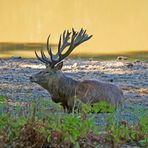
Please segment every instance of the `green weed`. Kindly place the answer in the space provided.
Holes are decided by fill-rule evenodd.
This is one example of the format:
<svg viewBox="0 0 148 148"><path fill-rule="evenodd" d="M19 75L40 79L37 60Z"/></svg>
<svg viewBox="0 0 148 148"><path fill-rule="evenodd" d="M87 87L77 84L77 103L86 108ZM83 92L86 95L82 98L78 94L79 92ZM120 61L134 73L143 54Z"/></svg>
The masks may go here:
<svg viewBox="0 0 148 148"><path fill-rule="evenodd" d="M144 110L140 110L144 114L139 118L139 122L133 126L125 120L118 120L118 116L115 117L116 109L112 106L103 102L97 103L91 106L92 105L80 104L77 110L70 113L64 111L60 104L56 104L49 100L38 99L30 104L25 106L18 105L14 106L10 106L7 101L6 97L0 95L0 109L1 113L0 120L0 139L1 147L53 147L64 146L65 148L74 147L90 147L88 146L96 147L101 144L101 145L108 144L112 146L119 146L125 144L136 143L136 144L144 147L148 145L148 112ZM97 123L96 125L96 120L100 120L98 116L100 113L105 115L105 118L108 125L106 129L100 130L101 128Z"/></svg>

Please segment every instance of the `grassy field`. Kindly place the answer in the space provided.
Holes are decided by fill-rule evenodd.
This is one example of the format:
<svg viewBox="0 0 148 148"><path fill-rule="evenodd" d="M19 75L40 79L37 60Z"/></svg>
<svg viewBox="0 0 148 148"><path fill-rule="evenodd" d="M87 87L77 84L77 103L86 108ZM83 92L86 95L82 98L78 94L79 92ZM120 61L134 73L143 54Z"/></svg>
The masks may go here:
<svg viewBox="0 0 148 148"><path fill-rule="evenodd" d="M39 51L39 49L44 48L46 47L44 43L0 43L0 58L8 58L14 56L20 56L26 58L34 58L35 56L34 52L35 50ZM116 53L103 54L98 52L97 50L93 50L93 52L81 50L76 50L72 53L71 57L76 58L80 57L83 58L93 58L99 60L113 60L117 58L119 56L126 56L130 59L128 60L136 60L134 59L143 60L147 60L148 58L148 51L142 51L136 52L138 51L132 52L122 52L120 51ZM54 50L57 46L55 44L52 44L51 46Z"/></svg>

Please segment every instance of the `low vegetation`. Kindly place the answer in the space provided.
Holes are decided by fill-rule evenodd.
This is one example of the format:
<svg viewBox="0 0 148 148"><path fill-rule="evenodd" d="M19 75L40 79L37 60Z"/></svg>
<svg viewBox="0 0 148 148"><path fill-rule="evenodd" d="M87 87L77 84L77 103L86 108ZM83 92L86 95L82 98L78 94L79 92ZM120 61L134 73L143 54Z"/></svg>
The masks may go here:
<svg viewBox="0 0 148 148"><path fill-rule="evenodd" d="M113 107L103 102L95 104L94 106L85 105L80 102L77 102L77 108L71 113L64 112L64 111L60 104L56 104L48 100L38 99L30 104L22 104L18 103L11 105L8 103L6 97L0 95L0 147L22 148L26 147L37 148L44 148L48 147L57 148L63 148L77 147L75 148L83 147L81 148L88 147L92 148L97 147L119 147L124 144L132 145L131 144L142 146L144 147L148 146L148 111L141 110L142 114L138 122L134 125L132 125L125 120L119 120L118 116L116 116L118 111ZM102 114L105 118L105 122L102 125L97 122L99 119L98 114Z"/></svg>

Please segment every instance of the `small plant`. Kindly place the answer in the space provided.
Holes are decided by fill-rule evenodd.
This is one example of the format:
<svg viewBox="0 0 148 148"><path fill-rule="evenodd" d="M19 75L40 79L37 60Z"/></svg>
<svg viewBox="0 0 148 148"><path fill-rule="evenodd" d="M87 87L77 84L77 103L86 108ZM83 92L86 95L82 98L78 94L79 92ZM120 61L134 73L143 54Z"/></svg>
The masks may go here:
<svg viewBox="0 0 148 148"><path fill-rule="evenodd" d="M115 111L116 109L117 108L113 105L109 103L102 101L101 102L95 103L92 105L92 112L97 113L110 113Z"/></svg>
<svg viewBox="0 0 148 148"><path fill-rule="evenodd" d="M4 96L0 96L0 104L2 104L6 103L6 97Z"/></svg>

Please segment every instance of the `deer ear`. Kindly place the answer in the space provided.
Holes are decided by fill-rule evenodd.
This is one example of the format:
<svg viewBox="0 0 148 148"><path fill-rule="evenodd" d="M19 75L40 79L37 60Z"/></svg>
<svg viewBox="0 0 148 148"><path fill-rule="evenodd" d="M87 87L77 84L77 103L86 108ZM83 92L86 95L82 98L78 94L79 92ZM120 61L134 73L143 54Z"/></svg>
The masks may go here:
<svg viewBox="0 0 148 148"><path fill-rule="evenodd" d="M59 63L55 66L55 68L53 69L57 70L61 70L63 66L63 61Z"/></svg>

